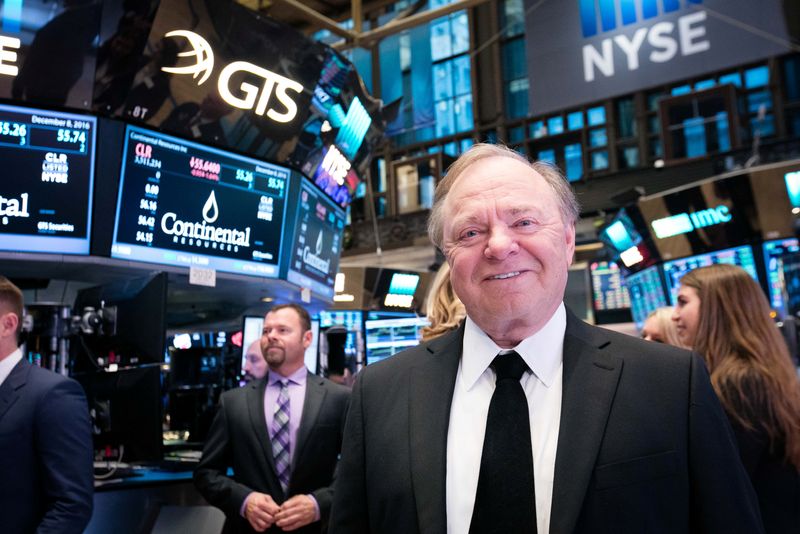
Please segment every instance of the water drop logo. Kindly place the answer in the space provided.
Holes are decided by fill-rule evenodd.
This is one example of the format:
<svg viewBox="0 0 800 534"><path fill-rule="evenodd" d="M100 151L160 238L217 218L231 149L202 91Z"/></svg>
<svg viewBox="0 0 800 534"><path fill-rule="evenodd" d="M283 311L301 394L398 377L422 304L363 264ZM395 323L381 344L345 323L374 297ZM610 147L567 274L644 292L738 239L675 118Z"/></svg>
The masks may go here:
<svg viewBox="0 0 800 534"><path fill-rule="evenodd" d="M217 220L219 213L218 205L216 199L213 189L205 204L203 208L202 214L205 221L210 224L215 222Z"/></svg>
<svg viewBox="0 0 800 534"><path fill-rule="evenodd" d="M318 257L321 254L322 250L323 241L322 237L322 231L320 231L318 235L318 238L316 242L315 249L315 253Z"/></svg>

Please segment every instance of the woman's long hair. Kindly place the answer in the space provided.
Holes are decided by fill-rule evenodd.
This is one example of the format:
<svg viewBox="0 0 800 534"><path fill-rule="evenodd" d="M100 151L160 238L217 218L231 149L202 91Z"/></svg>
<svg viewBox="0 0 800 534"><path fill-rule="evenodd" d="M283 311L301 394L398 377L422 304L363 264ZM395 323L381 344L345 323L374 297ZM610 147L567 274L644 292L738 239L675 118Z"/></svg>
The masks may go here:
<svg viewBox="0 0 800 534"><path fill-rule="evenodd" d="M783 442L786 461L800 469L800 381L784 340L770 316L770 310L765 296L758 284L741 268L731 265L720 264L696 269L686 274L681 280L681 284L696 290L700 300L699 320L693 348L705 357L713 386L729 416L746 429L763 428L767 434L771 451L777 451ZM754 421L756 413L762 417Z"/></svg>
<svg viewBox="0 0 800 534"><path fill-rule="evenodd" d="M445 262L437 272L427 298L426 307L426 314L430 324L422 330L423 341L428 341L458 327L461 321L467 315L463 304L454 292L451 284L449 264Z"/></svg>

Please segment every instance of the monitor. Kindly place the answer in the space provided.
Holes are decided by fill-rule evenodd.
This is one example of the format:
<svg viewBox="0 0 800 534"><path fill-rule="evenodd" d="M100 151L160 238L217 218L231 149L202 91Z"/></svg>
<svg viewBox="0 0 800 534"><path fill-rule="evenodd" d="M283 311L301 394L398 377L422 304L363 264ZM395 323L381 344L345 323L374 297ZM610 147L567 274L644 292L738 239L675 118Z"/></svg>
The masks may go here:
<svg viewBox="0 0 800 534"><path fill-rule="evenodd" d="M663 269L668 293L670 300L670 305L675 305L682 276L693 269L714 264L731 264L741 266L754 280L758 281L753 251L750 245L741 246L697 255L675 260L663 262Z"/></svg>
<svg viewBox="0 0 800 534"><path fill-rule="evenodd" d="M253 159L129 125L126 133L111 257L187 267L198 267L240 274L274 278L278 277L290 173L288 169Z"/></svg>
<svg viewBox="0 0 800 534"><path fill-rule="evenodd" d="M94 177L96 119L88 116L3 105L0 105L0 158L3 168L0 184L0 250L20 252L35 252L69 254L88 254L90 249L91 211Z"/></svg>
<svg viewBox="0 0 800 534"><path fill-rule="evenodd" d="M245 358L247 350L252 343L261 338L264 318L263 316L245 316L243 322L243 327L242 348L240 368L242 375L246 363ZM306 349L304 358L305 364L309 371L316 374L317 372L319 329L319 320L312 317L311 321L312 341L308 348Z"/></svg>
<svg viewBox="0 0 800 534"><path fill-rule="evenodd" d="M92 419L95 460L115 460L123 462L140 461L160 461L163 455L161 370L159 364L122 369L115 372L98 371L74 375L85 391Z"/></svg>
<svg viewBox="0 0 800 534"><path fill-rule="evenodd" d="M599 231L598 238L618 255L638 244L642 239L633 222L623 207L616 215L610 224Z"/></svg>
<svg viewBox="0 0 800 534"><path fill-rule="evenodd" d="M294 231L291 241L291 248L287 251L286 279L293 284L310 289L317 294L330 299L334 296L334 284L340 258L342 237L345 224L345 211L312 184L303 178L300 182L300 188L294 216Z"/></svg>
<svg viewBox="0 0 800 534"><path fill-rule="evenodd" d="M372 364L391 356L407 348L417 346L422 338L422 329L430 324L426 317L409 317L405 318L370 320L365 321L366 355L366 364Z"/></svg>
<svg viewBox="0 0 800 534"><path fill-rule="evenodd" d="M785 304L788 315L796 317L800 316L800 253L786 255L782 259L782 275L784 280L785 296Z"/></svg>
<svg viewBox="0 0 800 534"><path fill-rule="evenodd" d="M668 301L658 266L653 266L638 272L628 275L623 279L629 295L633 320L639 330L643 328L645 322L650 313L661 307L668 306Z"/></svg>
<svg viewBox="0 0 800 534"><path fill-rule="evenodd" d="M592 298L593 308L595 312L629 309L631 305L629 296L622 277L622 273L619 266L615 262L603 261L597 261L590 264L590 272L592 291Z"/></svg>
<svg viewBox="0 0 800 534"><path fill-rule="evenodd" d="M156 363L164 361L167 287L167 274L160 273L155 275L86 288L78 291L73 308L73 314L81 317L82 326L89 327L70 346L73 368L80 370L113 363L120 365L135 365L143 363Z"/></svg>
<svg viewBox="0 0 800 534"><path fill-rule="evenodd" d="M786 317L788 310L784 298L783 257L790 254L794 254L800 252L800 244L797 238L789 238L769 241L764 242L762 245L768 282L769 298L771 308L777 312L779 317L783 318Z"/></svg>

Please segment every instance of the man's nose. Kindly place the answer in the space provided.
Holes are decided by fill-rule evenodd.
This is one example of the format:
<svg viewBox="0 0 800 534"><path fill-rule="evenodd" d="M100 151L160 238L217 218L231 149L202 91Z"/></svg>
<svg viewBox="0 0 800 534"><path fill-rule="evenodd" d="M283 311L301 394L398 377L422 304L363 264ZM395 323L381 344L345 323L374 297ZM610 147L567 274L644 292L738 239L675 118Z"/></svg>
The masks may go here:
<svg viewBox="0 0 800 534"><path fill-rule="evenodd" d="M497 226L491 228L485 252L485 257L493 259L504 259L508 256L517 252L519 248L516 237L508 227L502 226Z"/></svg>

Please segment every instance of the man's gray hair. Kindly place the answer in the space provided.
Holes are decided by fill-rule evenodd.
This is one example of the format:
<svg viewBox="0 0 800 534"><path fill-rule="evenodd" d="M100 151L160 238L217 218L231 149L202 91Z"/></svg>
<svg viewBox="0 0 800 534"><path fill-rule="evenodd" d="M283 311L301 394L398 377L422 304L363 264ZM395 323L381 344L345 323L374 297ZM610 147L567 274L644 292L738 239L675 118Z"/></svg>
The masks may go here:
<svg viewBox="0 0 800 534"><path fill-rule="evenodd" d="M443 233L444 221L444 205L447 195L457 180L464 172L469 167L480 160L492 157L505 157L513 159L525 164L541 175L557 196L562 218L564 224L575 224L579 217L580 213L579 205L572 188L558 167L543 161L530 162L527 158L514 150L502 145L483 143L478 143L469 148L449 167L445 176L438 184L435 193L434 202L428 221L428 235L432 242L445 253Z"/></svg>

